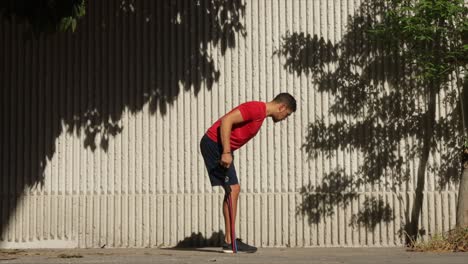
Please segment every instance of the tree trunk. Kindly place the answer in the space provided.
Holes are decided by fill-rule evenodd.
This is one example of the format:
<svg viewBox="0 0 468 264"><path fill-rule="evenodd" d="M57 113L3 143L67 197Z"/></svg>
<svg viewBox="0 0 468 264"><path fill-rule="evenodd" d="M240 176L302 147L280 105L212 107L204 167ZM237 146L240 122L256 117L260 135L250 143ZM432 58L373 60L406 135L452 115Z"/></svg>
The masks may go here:
<svg viewBox="0 0 468 264"><path fill-rule="evenodd" d="M468 146L465 145L463 149L462 158L462 164L463 166L458 195L456 227L464 227L468 226ZM468 81L463 82L463 89L460 95L461 113L462 122L463 126L463 130L462 137L464 137L462 144L465 144L464 140L468 140L467 126L468 120L468 116L466 115L468 111L468 106L462 102L468 102L468 93L466 88ZM460 88L462 85L460 78L457 78L457 83Z"/></svg>
<svg viewBox="0 0 468 264"><path fill-rule="evenodd" d="M431 147L431 141L433 137L435 120L436 100L436 95L434 89L430 90L428 109L426 119L427 123L428 122L426 126L422 128L424 131L422 142L422 150L421 157L418 168L417 177L417 184L415 192L415 199L412 210L410 223L407 223L406 227L406 231L408 235L406 242L407 245L411 245L412 241L416 241L417 237L419 233L419 218L421 213L424 197L423 193L425 184L425 175Z"/></svg>
<svg viewBox="0 0 468 264"><path fill-rule="evenodd" d="M407 231L409 237L406 244L411 244L412 241L416 241L419 231L419 219L422 207L424 195L423 192L425 184L425 175L427 163L429 156L430 149L424 141L423 152L420 161L418 169L417 178L417 184L415 192L415 198L411 214L411 221L408 226Z"/></svg>
<svg viewBox="0 0 468 264"><path fill-rule="evenodd" d="M467 227L468 225L468 160L464 160L462 177L461 177L458 195L457 213L456 222L456 226L459 227ZM463 150L465 151L464 155L467 156L468 149Z"/></svg>

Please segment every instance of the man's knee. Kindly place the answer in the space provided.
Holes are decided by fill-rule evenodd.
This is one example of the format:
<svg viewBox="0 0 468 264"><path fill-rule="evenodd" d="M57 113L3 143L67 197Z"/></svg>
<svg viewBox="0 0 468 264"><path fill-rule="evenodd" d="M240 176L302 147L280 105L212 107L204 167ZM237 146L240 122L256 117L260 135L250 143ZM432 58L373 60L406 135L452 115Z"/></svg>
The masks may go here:
<svg viewBox="0 0 468 264"><path fill-rule="evenodd" d="M238 184L233 185L229 186L231 187L231 190L233 194L239 194L240 192L240 185Z"/></svg>

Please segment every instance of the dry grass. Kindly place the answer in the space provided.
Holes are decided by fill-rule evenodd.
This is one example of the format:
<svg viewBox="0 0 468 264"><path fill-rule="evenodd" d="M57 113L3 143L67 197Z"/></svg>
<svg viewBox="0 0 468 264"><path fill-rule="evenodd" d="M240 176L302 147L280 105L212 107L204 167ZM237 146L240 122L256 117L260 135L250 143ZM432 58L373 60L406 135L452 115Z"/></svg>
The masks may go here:
<svg viewBox="0 0 468 264"><path fill-rule="evenodd" d="M443 234L439 234L435 235L427 241L413 241L411 249L412 251L423 252L468 252L468 226L463 228L457 228L447 232Z"/></svg>

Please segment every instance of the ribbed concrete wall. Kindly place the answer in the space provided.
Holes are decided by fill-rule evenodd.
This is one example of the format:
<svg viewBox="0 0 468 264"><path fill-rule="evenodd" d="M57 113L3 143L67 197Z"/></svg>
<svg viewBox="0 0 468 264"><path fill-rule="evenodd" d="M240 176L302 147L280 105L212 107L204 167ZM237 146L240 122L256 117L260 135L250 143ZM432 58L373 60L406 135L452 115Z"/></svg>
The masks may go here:
<svg viewBox="0 0 468 264"><path fill-rule="evenodd" d="M299 190L309 184L319 186L325 174L340 166L351 172L364 162L358 151L338 150L333 158L321 153L320 158L310 160L302 147L306 140L308 124L323 116L328 124L337 120L328 112L334 96L318 92L312 75L292 73L285 69L285 58L276 54L287 32L304 32L337 44L346 32L347 17L355 15L361 3L357 1L320 0L314 1L254 0L243 2L241 6L231 6L229 17L239 17L244 29L237 28L231 33L218 25L223 13L207 1L143 1L128 3L120 1L88 1L86 17L78 23L77 32L34 37L24 27L3 21L0 28L1 130L0 188L1 228L0 247L144 247L173 246L184 240L188 244L214 244L224 226L220 208L223 195L220 189L211 189L199 150L199 140L212 122L238 104L250 100L270 100L281 91L291 92L298 100L298 111L286 121L279 124L267 121L256 138L235 154L235 162L242 187L238 218L238 237L259 246L394 246L403 244L404 236L400 233L409 216L414 195L417 159L408 163L412 180L395 191L381 184L359 188L357 197L346 206L335 206L333 214L325 215L317 222L309 222L308 216L297 213L305 197ZM456 185L450 184L438 191L436 174L427 172L421 226L429 235L449 229L455 225ZM363 225L350 225L353 214L357 214L367 196L388 202L393 211L394 220L378 223L373 230ZM438 115L449 112L441 103ZM435 153L431 163L442 158Z"/></svg>

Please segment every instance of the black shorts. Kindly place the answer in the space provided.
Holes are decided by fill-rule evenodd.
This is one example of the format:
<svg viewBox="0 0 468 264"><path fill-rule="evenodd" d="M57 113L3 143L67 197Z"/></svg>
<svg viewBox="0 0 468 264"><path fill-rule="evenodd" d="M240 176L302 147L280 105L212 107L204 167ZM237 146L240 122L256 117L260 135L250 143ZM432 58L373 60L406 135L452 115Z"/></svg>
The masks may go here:
<svg viewBox="0 0 468 264"><path fill-rule="evenodd" d="M219 162L220 162L222 150L222 144L215 142L211 139L205 134L202 138L200 142L200 147L202 156L203 156L208 173L210 181L212 186L221 186L226 184L229 185L233 185L238 184L238 180L234 164L233 162L228 169L221 166Z"/></svg>

